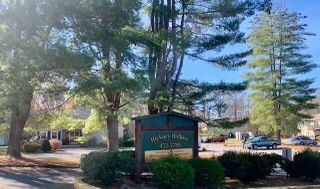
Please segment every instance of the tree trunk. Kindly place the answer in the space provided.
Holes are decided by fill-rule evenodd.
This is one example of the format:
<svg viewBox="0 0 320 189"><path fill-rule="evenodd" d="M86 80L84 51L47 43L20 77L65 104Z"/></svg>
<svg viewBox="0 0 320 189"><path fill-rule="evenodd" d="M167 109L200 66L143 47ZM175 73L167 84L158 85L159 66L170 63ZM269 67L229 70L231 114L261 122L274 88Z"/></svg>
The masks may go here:
<svg viewBox="0 0 320 189"><path fill-rule="evenodd" d="M276 134L277 136L276 135L277 139L281 139L281 131L279 130L278 129Z"/></svg>
<svg viewBox="0 0 320 189"><path fill-rule="evenodd" d="M16 158L21 158L21 146L22 136L24 124L22 122L24 121L20 119L19 116L16 116L15 113L12 113L12 116L10 124L10 129L8 146L7 153L10 156Z"/></svg>
<svg viewBox="0 0 320 189"><path fill-rule="evenodd" d="M15 106L11 114L10 128L8 145L7 154L12 157L15 158L21 158L21 143L23 139L22 137L23 133L23 130L28 119L30 112L32 99L33 97L33 91L30 86L30 90L26 89L27 90L23 96L24 100L22 98L20 102L18 98L16 104L15 102Z"/></svg>
<svg viewBox="0 0 320 189"><path fill-rule="evenodd" d="M118 151L119 149L119 144L118 127L118 123L117 116L108 116L107 121L108 140L108 142L109 151Z"/></svg>
<svg viewBox="0 0 320 189"><path fill-rule="evenodd" d="M150 115L154 114L158 114L159 112L159 108L155 106L154 100L156 99L156 91L158 90L154 89L151 89L150 92L148 102L148 110Z"/></svg>

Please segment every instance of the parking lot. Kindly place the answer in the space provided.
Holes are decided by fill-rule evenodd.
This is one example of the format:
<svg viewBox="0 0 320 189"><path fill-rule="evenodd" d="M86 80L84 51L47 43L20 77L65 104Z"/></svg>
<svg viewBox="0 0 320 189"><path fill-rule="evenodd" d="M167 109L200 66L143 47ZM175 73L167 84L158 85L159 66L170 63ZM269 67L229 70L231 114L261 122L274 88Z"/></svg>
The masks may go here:
<svg viewBox="0 0 320 189"><path fill-rule="evenodd" d="M224 145L224 143L201 143L201 147L199 151L200 158L201 157L206 157L208 158L214 156L219 156L223 154L224 152L229 151L245 152L258 153L275 153L281 155L282 155L282 149L285 148L291 148L295 152L304 150L306 148L311 148L311 149L316 151L320 151L320 146L310 146L292 145L284 144L280 146L276 149L271 149L262 148L257 150L253 150L245 149L241 147L229 147Z"/></svg>
<svg viewBox="0 0 320 189"><path fill-rule="evenodd" d="M282 154L282 150L280 146L278 149L264 149L254 150L244 149L241 147L230 147L224 146L224 143L201 143L201 149L199 153L200 157L209 157L214 155L215 156L219 156L223 154L224 152L229 151L236 151L240 152L243 151L255 153L275 153L280 155ZM204 149L206 150L203 150Z"/></svg>

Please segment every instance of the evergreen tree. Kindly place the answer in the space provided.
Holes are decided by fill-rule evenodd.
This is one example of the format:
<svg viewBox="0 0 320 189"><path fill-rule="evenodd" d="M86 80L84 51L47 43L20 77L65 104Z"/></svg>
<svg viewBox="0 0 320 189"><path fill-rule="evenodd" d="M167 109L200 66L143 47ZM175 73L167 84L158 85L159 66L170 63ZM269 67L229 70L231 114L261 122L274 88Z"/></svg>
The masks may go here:
<svg viewBox="0 0 320 189"><path fill-rule="evenodd" d="M176 91L177 97L175 104L173 106L174 109L189 115L197 116L203 122L210 127L231 128L240 127L248 123L248 116L236 118L238 116L226 116L226 112L229 107L230 109L230 104L228 104L228 100L234 94L244 90L247 88L247 82L239 83L228 83L222 82L215 84L205 83L201 83L197 81L189 81L184 80L180 81Z"/></svg>
<svg viewBox="0 0 320 189"><path fill-rule="evenodd" d="M155 114L163 111L172 109L178 95L176 94L180 76L183 65L186 58L190 58L220 66L229 69L233 69L246 63L245 58L251 53L250 49L243 51L227 54L221 53L225 46L244 43L244 33L239 30L240 25L245 18L254 14L256 10L264 9L269 0L254 1L248 0L216 1L190 0L192 1L183 0L179 1L175 0L153 0L148 2L147 7L150 25L145 32L137 32L132 35L137 42L144 45L144 52L147 57L145 65L150 84L149 89L148 109L150 114Z"/></svg>
<svg viewBox="0 0 320 189"><path fill-rule="evenodd" d="M304 53L306 36L314 35L306 31L306 25L300 22L305 17L298 13L291 13L279 8L277 8L261 14L255 18L254 25L254 30L249 40L253 47L253 59L249 64L250 72L246 75L250 82L250 89L254 90L251 96L252 102L252 108L250 118L251 123L257 125L263 133L276 134L280 138L280 131L284 134L291 134L298 132L298 124L309 116L303 112L316 107L311 101L314 97L315 90L310 87L313 81L310 79L302 79L299 75L307 73L317 66L310 61L311 56Z"/></svg>

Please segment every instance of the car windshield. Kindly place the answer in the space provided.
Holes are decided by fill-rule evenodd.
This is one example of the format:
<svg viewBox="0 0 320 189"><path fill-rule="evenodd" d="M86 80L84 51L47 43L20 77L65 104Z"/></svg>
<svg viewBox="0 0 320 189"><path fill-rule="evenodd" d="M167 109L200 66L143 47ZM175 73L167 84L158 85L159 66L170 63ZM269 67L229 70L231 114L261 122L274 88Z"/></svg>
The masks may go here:
<svg viewBox="0 0 320 189"><path fill-rule="evenodd" d="M262 138L260 137L255 137L257 138L253 138L251 141L255 142L260 140Z"/></svg>

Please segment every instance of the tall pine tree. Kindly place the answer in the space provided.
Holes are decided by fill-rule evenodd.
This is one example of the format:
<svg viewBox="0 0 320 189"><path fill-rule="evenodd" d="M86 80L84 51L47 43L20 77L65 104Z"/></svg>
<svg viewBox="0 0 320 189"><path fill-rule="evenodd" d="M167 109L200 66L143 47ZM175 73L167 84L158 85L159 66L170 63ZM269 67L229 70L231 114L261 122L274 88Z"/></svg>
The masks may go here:
<svg viewBox="0 0 320 189"><path fill-rule="evenodd" d="M227 69L233 69L246 63L245 58L252 53L250 49L242 51L237 51L227 54L223 53L223 49L230 45L240 44L245 42L245 35L240 29L240 24L248 17L254 15L257 10L264 10L270 0L261 0L257 1L245 0L233 0L229 1L221 0L216 1L200 0L153 0L146 3L150 25L146 29L132 34L132 39L143 45L143 52L146 56L145 67L148 77L150 83L149 87L148 108L150 114L154 114L168 110L173 109L179 95L177 95L177 90L182 69L184 62L187 58L220 66Z"/></svg>
<svg viewBox="0 0 320 189"><path fill-rule="evenodd" d="M311 103L315 90L309 87L313 83L312 79L303 79L299 75L307 73L317 66L310 61L311 56L303 52L306 48L305 41L307 36L314 35L306 31L306 25L300 22L305 17L298 13L290 13L285 10L279 8L275 8L267 12L262 13L255 18L254 23L254 30L249 40L253 47L253 59L249 64L250 72L246 75L250 82L249 87L253 90L253 94L251 95L252 107L250 118L251 123L257 125L261 132L268 134L275 134L280 138L280 131L283 134L291 134L298 132L298 124L309 116L303 112L316 106Z"/></svg>

